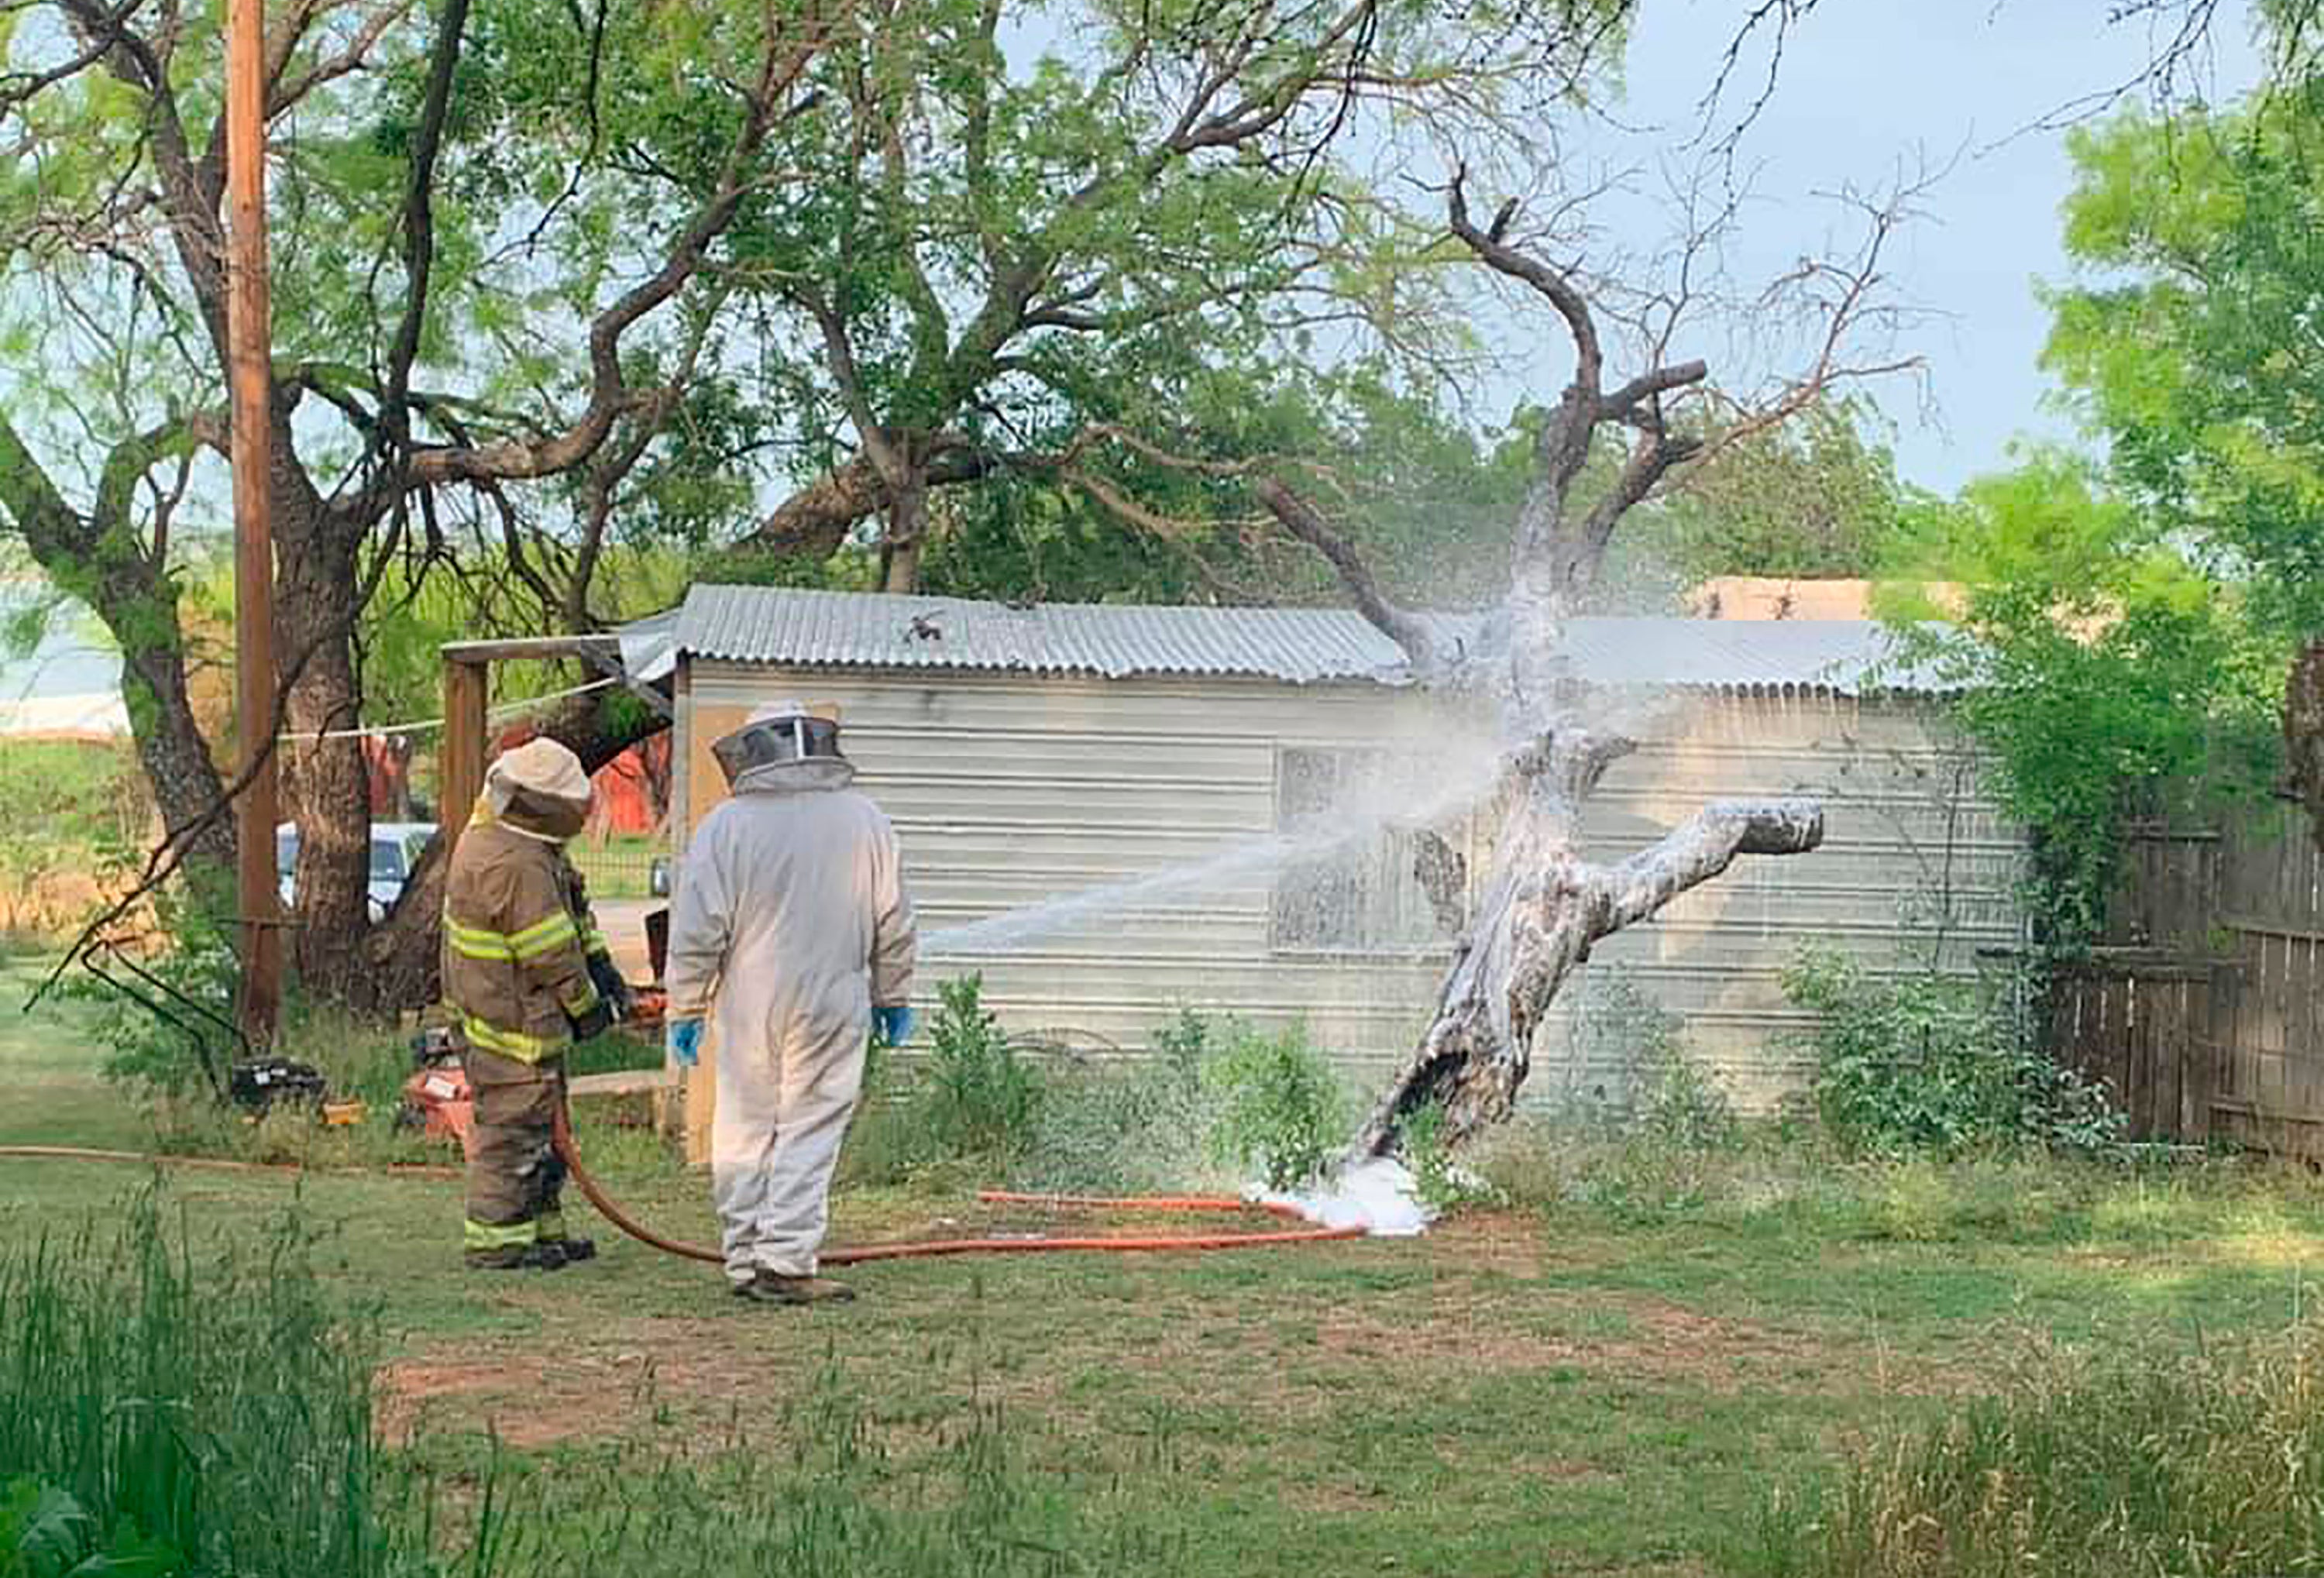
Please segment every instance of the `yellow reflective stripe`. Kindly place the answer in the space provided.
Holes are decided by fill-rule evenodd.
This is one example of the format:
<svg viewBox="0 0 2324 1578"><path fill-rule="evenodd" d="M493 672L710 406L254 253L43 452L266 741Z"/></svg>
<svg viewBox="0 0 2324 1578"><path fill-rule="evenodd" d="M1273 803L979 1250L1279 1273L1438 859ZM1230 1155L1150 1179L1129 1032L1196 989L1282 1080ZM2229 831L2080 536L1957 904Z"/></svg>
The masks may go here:
<svg viewBox="0 0 2324 1578"><path fill-rule="evenodd" d="M464 1241L466 1250L488 1250L527 1245L535 1242L540 1235L539 1223L530 1221L507 1224L489 1224L469 1218L464 1222Z"/></svg>
<svg viewBox="0 0 2324 1578"><path fill-rule="evenodd" d="M576 939L579 934L578 928L570 914L561 913L512 935L507 939L516 960L528 961L544 955Z"/></svg>
<svg viewBox="0 0 2324 1578"><path fill-rule="evenodd" d="M447 913L443 919L445 934L454 949L465 956L484 960L531 961L584 936L569 914L558 914L512 935L462 925ZM590 948L603 952L605 946L602 933L587 933Z"/></svg>
<svg viewBox="0 0 2324 1578"><path fill-rule="evenodd" d="M538 1238L543 1241L561 1241L567 1236L565 1223L560 1210L543 1211L535 1220L533 1225Z"/></svg>
<svg viewBox="0 0 2324 1578"><path fill-rule="evenodd" d="M443 924L446 939L453 950L466 957L487 961L512 962L516 956L506 937L500 934L460 926L447 917Z"/></svg>
<svg viewBox="0 0 2324 1578"><path fill-rule="evenodd" d="M561 1000L563 1006L567 1012L576 1017L586 1014L599 1005L602 999L594 984L585 979L578 983L578 989L576 992Z"/></svg>
<svg viewBox="0 0 2324 1578"><path fill-rule="evenodd" d="M602 931L592 928L584 935L585 951L591 954L610 956L611 952L609 940Z"/></svg>
<svg viewBox="0 0 2324 1578"><path fill-rule="evenodd" d="M471 1014L464 1017L464 1031L471 1045L527 1063L535 1063L561 1050L565 1044L564 1039L538 1037L524 1032L500 1029Z"/></svg>

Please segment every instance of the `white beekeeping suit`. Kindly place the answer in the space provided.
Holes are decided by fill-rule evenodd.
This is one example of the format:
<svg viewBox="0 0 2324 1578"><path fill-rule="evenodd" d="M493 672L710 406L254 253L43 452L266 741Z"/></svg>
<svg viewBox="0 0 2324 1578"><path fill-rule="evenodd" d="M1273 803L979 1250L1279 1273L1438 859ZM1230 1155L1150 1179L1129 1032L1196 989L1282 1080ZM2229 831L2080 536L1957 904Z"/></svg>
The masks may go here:
<svg viewBox="0 0 2324 1578"><path fill-rule="evenodd" d="M669 942L669 1015L674 1027L708 1016L715 1035L715 1110L711 1145L714 1195L723 1223L726 1272L737 1293L787 1304L846 1295L844 1287L816 1277L817 1250L828 1225L828 1187L859 1092L876 1008L894 1029L908 999L916 943L915 922L890 820L853 783L854 767L838 753L836 711L787 702L759 709L745 726L714 747L733 790L694 833L678 873Z"/></svg>

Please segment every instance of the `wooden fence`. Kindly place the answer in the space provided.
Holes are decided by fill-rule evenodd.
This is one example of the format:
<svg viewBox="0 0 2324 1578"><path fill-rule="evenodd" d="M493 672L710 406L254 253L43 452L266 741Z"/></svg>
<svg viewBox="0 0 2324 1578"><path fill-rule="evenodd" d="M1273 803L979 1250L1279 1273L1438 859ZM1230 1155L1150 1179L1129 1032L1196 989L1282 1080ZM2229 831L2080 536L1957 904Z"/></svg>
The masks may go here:
<svg viewBox="0 0 2324 1578"><path fill-rule="evenodd" d="M2061 1060L2111 1084L2140 1138L2194 1141L2220 1138L2324 1161L2324 863L2303 818L2285 806L2265 808L2221 831L2140 830L2135 836L2107 942L2091 964L2061 982L2052 1005L2052 1046Z"/></svg>

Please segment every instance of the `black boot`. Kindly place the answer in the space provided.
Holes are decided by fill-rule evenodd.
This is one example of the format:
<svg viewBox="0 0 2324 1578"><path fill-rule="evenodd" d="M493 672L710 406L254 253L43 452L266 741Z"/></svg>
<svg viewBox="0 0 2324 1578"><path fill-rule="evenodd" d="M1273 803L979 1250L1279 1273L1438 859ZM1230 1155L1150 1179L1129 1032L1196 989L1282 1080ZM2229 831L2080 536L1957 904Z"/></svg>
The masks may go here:
<svg viewBox="0 0 2324 1578"><path fill-rule="evenodd" d="M567 1255L552 1244L536 1243L506 1246L489 1250L471 1250L465 1252L466 1268L474 1270L560 1270L567 1262Z"/></svg>

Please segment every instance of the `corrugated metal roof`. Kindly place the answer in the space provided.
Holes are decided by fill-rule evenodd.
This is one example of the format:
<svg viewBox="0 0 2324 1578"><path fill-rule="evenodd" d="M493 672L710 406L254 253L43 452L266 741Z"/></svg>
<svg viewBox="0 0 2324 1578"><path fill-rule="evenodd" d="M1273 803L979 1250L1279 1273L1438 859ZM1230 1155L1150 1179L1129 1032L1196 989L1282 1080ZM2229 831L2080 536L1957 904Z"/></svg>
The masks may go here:
<svg viewBox="0 0 2324 1578"><path fill-rule="evenodd" d="M1297 684L1349 679L1396 684L1407 679L1401 651L1353 612L1342 610L1067 604L1010 605L927 596L696 585L678 618L678 644L687 655L716 660L799 667L921 669L1105 677L1198 676L1265 678ZM1816 689L1853 695L1877 665L1886 689L1926 691L1946 688L1931 675L1898 671L1883 626L1865 621L1726 622L1659 617L1576 619L1567 629L1576 674L1600 685L1747 690ZM1474 631L1475 616L1437 615L1447 636Z"/></svg>

